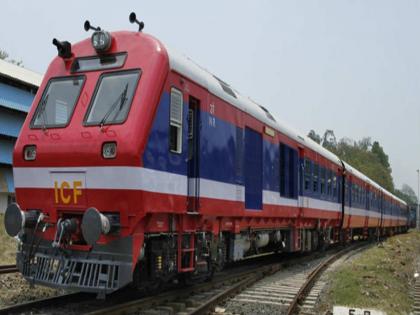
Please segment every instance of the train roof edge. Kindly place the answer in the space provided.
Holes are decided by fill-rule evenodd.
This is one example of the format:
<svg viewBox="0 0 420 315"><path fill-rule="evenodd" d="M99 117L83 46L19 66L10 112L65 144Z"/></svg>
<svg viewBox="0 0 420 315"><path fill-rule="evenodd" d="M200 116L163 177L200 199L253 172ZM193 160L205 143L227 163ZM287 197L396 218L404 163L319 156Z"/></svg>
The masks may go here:
<svg viewBox="0 0 420 315"><path fill-rule="evenodd" d="M219 78L184 54L181 53L161 42L167 52L171 69L177 72L200 85L216 96L265 123L269 127L273 128L299 143L311 149L339 166L344 165L347 171L368 183L385 194L405 205L407 204L402 200L381 186L373 180L328 150L305 135L302 134L287 124L276 117L274 118L268 110L248 97L243 95L224 81ZM234 96L224 90L222 86L223 84L229 88L234 94Z"/></svg>

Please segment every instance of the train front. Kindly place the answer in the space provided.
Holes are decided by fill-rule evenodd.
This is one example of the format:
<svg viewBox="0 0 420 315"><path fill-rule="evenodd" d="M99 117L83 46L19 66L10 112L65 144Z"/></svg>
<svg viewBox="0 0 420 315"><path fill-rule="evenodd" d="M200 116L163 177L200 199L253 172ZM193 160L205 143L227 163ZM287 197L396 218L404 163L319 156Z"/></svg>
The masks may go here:
<svg viewBox="0 0 420 315"><path fill-rule="evenodd" d="M166 51L156 39L140 32L106 32L94 27L92 37L76 44L54 40L59 53L50 65L22 129L14 150L14 174L17 202L8 206L5 215L5 227L8 234L19 239L17 265L22 274L30 283L103 294L112 292L130 283L136 262L142 254L143 236L141 222L144 212L141 201L141 155L164 82L168 72L168 59Z"/></svg>

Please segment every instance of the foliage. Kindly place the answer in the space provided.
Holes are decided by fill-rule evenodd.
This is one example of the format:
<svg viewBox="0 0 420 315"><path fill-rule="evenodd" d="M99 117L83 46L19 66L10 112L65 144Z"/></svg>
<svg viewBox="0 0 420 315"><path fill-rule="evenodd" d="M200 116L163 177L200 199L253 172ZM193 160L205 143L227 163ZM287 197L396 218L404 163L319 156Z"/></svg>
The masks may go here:
<svg viewBox="0 0 420 315"><path fill-rule="evenodd" d="M320 135L317 134L314 130L310 130L309 134L308 135L309 139L310 138L314 141L319 144L321 144L321 140L322 140Z"/></svg>
<svg viewBox="0 0 420 315"><path fill-rule="evenodd" d="M378 141L374 141L373 144L371 138L367 137L357 141L352 140L348 138L343 138L337 141L333 130L326 130L322 138L313 129L307 136L320 144L325 148L337 155L341 159L357 169L386 189L392 193L394 190L394 185L392 175L391 176L392 170L389 163L389 159Z"/></svg>
<svg viewBox="0 0 420 315"><path fill-rule="evenodd" d="M418 199L415 192L414 191L409 185L405 184L403 184L401 189L400 190L398 189L395 190L395 194L401 199L405 201L408 205L415 205L418 203Z"/></svg>
<svg viewBox="0 0 420 315"><path fill-rule="evenodd" d="M16 65L19 66L23 67L23 61L21 60L18 61L14 59L10 59L9 56L9 54L5 51L0 49L0 59Z"/></svg>

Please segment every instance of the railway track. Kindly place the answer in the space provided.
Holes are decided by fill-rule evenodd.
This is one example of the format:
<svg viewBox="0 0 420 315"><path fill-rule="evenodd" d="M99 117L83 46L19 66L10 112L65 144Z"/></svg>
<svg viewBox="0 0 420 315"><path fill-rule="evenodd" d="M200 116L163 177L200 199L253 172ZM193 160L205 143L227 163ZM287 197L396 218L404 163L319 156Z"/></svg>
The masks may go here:
<svg viewBox="0 0 420 315"><path fill-rule="evenodd" d="M15 265L9 264L11 265L1 265L0 268L0 274L14 273L19 271L18 270L18 269L16 265Z"/></svg>
<svg viewBox="0 0 420 315"><path fill-rule="evenodd" d="M413 302L412 313L414 315L420 315L420 281L418 273L414 284L413 285L412 291L414 303Z"/></svg>
<svg viewBox="0 0 420 315"><path fill-rule="evenodd" d="M89 297L85 294L81 293L71 293L69 294L65 294L48 298L36 300L15 305L7 307L0 309L0 315L7 314L7 315L16 314L39 314L41 309L48 307L52 305L65 305L69 303L75 303L83 301Z"/></svg>
<svg viewBox="0 0 420 315"><path fill-rule="evenodd" d="M189 287L171 289L160 294L148 297L140 297L129 291L116 293L110 296L104 301L97 301L94 295L78 293L64 295L14 306L0 310L0 314L58 314L56 313L98 315L137 314L148 315L167 314L190 315L211 313L216 307L231 298L234 300L251 289L259 285L259 283L281 271L286 271L299 264L307 264L312 261L313 270L322 263L326 265L345 253L341 250L337 253L331 253L338 249L333 249L323 254L317 253L287 257L276 257L269 262L261 261L218 273L211 282L200 283ZM290 283L285 286L295 290L294 294L299 293L295 303L297 305L302 301L311 284L307 285L304 289L298 290L307 278L296 273ZM269 288L265 296L276 296L275 288ZM311 275L311 281L312 285L321 269ZM294 297L289 295L286 307ZM355 247L348 247L345 252L351 251ZM295 308L288 314L293 314ZM313 290L317 290L315 285ZM260 293L264 291L259 289Z"/></svg>
<svg viewBox="0 0 420 315"><path fill-rule="evenodd" d="M326 257L318 258L306 263L298 263L290 268L281 271L256 283L229 300L224 306L225 314L239 313L244 314L273 313L271 314L315 314L314 308L325 283L318 280L323 271L335 261L344 255L350 252L352 254L364 249L367 246L359 245L355 245L338 251L338 252L326 255Z"/></svg>
<svg viewBox="0 0 420 315"><path fill-rule="evenodd" d="M310 261L314 261L312 270L316 270L311 273L310 279L303 275L300 275L300 281L298 287L294 281L298 281L299 275L295 274L293 280L283 286L284 289L293 287L297 290L292 294L298 295L294 304L298 305L302 300L306 293L322 270L331 263L341 256L356 248L353 246L334 253L328 252L321 258L319 253L287 259L282 262L273 263L237 273L234 272L217 278L212 282L199 284L192 287L181 290L171 291L155 296L136 300L106 308L99 309L87 314L90 315L97 315L101 314L108 315L133 314L148 315L168 314L187 315L207 314L213 312L215 308L234 296L238 297L254 286L257 286L259 282L277 273L281 270L286 270L298 264L304 264ZM266 288L265 297L275 294L275 288ZM297 309L296 308L291 306L290 315ZM294 300L292 295L289 299L290 306ZM248 294L248 298L255 296L255 292ZM307 282L306 286L300 290L301 286ZM251 314L255 314L259 312L251 312ZM314 289L317 293L316 285ZM278 315L278 311L273 313ZM260 298L257 302L261 302ZM259 293L264 292L260 290Z"/></svg>

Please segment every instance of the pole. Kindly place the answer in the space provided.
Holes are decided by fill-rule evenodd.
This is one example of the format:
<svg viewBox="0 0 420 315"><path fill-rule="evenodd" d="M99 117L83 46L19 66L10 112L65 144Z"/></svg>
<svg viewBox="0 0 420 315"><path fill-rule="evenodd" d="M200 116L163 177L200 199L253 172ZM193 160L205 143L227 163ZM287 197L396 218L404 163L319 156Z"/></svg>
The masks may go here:
<svg viewBox="0 0 420 315"><path fill-rule="evenodd" d="M417 200L417 208L416 217L417 225L416 223L417 230L420 230L420 171L418 168L417 171L418 183Z"/></svg>

